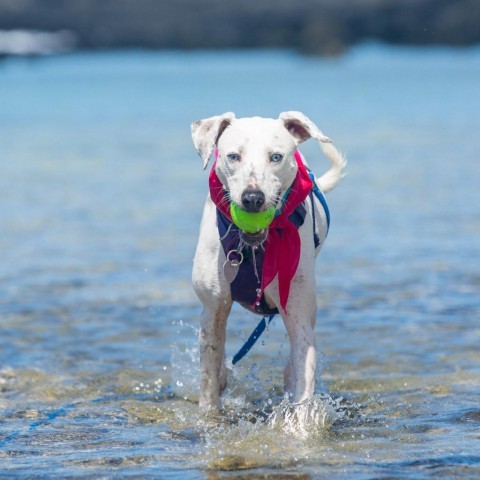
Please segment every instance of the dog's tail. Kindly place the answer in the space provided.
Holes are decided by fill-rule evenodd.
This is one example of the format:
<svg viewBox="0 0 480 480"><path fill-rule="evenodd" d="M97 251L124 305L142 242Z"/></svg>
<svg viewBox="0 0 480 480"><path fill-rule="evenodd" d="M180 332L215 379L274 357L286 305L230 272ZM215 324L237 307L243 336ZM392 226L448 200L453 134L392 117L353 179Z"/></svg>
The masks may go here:
<svg viewBox="0 0 480 480"><path fill-rule="evenodd" d="M331 168L324 174L316 179L318 185L323 192L326 193L332 190L346 174L345 170L347 163L345 157L336 148L331 142L318 140L323 152L331 163Z"/></svg>

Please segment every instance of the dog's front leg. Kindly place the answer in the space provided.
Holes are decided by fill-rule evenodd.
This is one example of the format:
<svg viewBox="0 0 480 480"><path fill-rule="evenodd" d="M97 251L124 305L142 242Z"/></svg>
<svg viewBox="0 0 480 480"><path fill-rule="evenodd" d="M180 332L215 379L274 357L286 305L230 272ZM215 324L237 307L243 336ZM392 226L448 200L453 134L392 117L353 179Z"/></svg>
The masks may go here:
<svg viewBox="0 0 480 480"><path fill-rule="evenodd" d="M226 370L223 360L227 318L230 312L232 304L230 289L230 284L224 279L223 266L225 259L216 224L216 209L209 198L206 203L201 225L198 245L195 256L192 277L194 289L204 308L201 318L199 339L200 353L200 392L199 403L202 408L219 407L219 397L226 384Z"/></svg>
<svg viewBox="0 0 480 480"><path fill-rule="evenodd" d="M314 392L315 384L316 360L316 346L314 330L313 330L316 314L316 303L314 292L306 292L305 287L296 288L292 285L292 298L287 307L287 313L283 312L282 315L287 331L290 343L290 357L284 373L285 385L286 392L290 395L293 402L300 402L312 396Z"/></svg>
<svg viewBox="0 0 480 480"><path fill-rule="evenodd" d="M226 386L226 369L224 363L224 351L226 332L226 324L231 305L227 304L216 309L208 308L204 308L201 319L199 345L200 343L200 370L201 380L199 404L201 408L218 407L220 394Z"/></svg>

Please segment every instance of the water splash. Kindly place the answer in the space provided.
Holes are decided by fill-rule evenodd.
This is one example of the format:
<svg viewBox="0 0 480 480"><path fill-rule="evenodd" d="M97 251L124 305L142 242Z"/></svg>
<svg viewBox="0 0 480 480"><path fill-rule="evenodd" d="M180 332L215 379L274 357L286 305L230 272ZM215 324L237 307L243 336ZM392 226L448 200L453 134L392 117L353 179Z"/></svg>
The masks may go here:
<svg viewBox="0 0 480 480"><path fill-rule="evenodd" d="M199 375L200 354L196 339L198 336L198 329L194 326L188 323L182 321L174 322L174 324L177 328L177 333L179 337L185 339L185 341L170 345L171 374L172 382L172 390L175 395L186 400L197 400L200 386Z"/></svg>
<svg viewBox="0 0 480 480"><path fill-rule="evenodd" d="M270 360L260 351L244 359L240 365L232 366L230 356L226 360L228 386L222 397L222 410L205 413L200 411L197 404L199 388L199 350L197 344L196 327L184 322L176 322L177 334L182 341L171 345L170 384L161 386L174 395L157 405L149 406L136 404L134 410L136 416L144 416L149 422L153 419L168 426L170 431L174 425L176 432L188 437L199 435L202 445L195 460L207 470L239 470L263 467L293 466L326 450L329 436L335 423L345 418L348 407L341 398L336 399L326 394L318 394L304 402L294 403L283 392L283 380L282 375L283 359Z"/></svg>
<svg viewBox="0 0 480 480"><path fill-rule="evenodd" d="M234 470L267 467L284 467L291 466L310 461L308 459L326 452L333 424L346 417L349 407L341 398L335 399L326 394L319 394L301 403L292 403L286 395L277 406L253 412L248 408L224 411L223 417L216 422L210 417L209 427L205 431L206 452L203 453L206 467L213 470ZM266 405L274 403L266 401Z"/></svg>
<svg viewBox="0 0 480 480"><path fill-rule="evenodd" d="M324 435L332 426L338 420L344 418L344 407L341 405L342 399L335 399L326 394L318 394L300 403L292 403L286 395L280 404L273 409L266 422L270 428L294 435L295 437L306 439L313 437Z"/></svg>

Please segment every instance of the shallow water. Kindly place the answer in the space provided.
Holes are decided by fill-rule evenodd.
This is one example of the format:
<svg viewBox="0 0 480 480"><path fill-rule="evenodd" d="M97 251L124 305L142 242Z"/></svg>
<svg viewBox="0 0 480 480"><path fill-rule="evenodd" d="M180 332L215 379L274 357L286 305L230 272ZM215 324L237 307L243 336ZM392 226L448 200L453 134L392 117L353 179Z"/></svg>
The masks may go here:
<svg viewBox="0 0 480 480"><path fill-rule="evenodd" d="M58 477L219 478L477 478L480 474L480 262L480 181L479 50L411 50L368 45L335 59L305 58L289 52L155 53L134 52L77 54L33 60L11 59L0 63L0 323L0 475L30 478ZM196 404L198 393L196 331L200 308L189 283L190 271L207 178L190 143L189 122L231 109L239 115L276 116L281 110L304 110L349 156L349 177L328 197L333 225L317 266L319 370L317 396L308 404L294 408L283 400L281 373L289 350L281 320L276 319L248 357L231 369L223 416L201 415ZM256 323L257 317L236 308L230 319L227 355L232 356ZM318 174L328 166L313 142L301 148Z"/></svg>

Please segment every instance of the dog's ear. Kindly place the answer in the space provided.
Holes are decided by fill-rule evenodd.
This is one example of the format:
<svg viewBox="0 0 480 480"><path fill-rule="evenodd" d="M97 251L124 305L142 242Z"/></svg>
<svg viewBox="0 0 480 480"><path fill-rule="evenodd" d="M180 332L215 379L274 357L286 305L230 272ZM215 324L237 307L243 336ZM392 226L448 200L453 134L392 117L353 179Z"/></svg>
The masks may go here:
<svg viewBox="0 0 480 480"><path fill-rule="evenodd" d="M300 112L292 111L287 112L280 113L279 119L283 122L285 127L294 138L298 144L299 144L311 138L314 138L323 143L331 143L332 141L329 137L325 136L321 131L307 116Z"/></svg>
<svg viewBox="0 0 480 480"><path fill-rule="evenodd" d="M222 115L212 117L194 122L191 124L192 137L195 148L203 161L203 168L206 169L214 148L217 143L219 138L225 130L232 122L235 118L235 114L231 112L227 112Z"/></svg>

